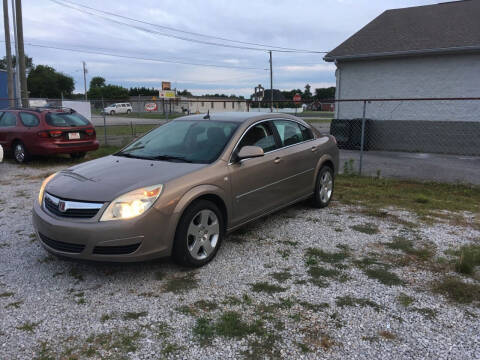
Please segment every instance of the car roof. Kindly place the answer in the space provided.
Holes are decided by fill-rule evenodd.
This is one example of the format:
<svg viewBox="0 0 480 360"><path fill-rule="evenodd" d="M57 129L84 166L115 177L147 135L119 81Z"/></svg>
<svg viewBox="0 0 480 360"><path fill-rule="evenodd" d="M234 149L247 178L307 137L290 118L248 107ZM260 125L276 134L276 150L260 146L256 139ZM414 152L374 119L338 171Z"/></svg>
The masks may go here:
<svg viewBox="0 0 480 360"><path fill-rule="evenodd" d="M258 120L269 119L280 119L278 118L295 120L304 123L304 121L294 116L288 114L280 113L273 113L251 112L214 112L207 114L210 116L206 118L207 113L184 116L174 119L177 120L202 120L207 121L211 120L220 121L228 121L244 123L247 122L253 122Z"/></svg>

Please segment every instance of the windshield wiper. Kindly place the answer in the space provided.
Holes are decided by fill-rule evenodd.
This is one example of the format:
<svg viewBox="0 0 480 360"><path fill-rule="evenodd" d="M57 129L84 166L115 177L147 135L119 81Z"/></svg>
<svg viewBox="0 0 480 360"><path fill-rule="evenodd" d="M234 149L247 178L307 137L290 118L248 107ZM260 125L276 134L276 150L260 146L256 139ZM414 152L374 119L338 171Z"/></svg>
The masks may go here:
<svg viewBox="0 0 480 360"><path fill-rule="evenodd" d="M142 159L150 160L154 160L156 158L150 157L141 156L130 154L132 153L120 152L113 155L118 156L119 156L131 158Z"/></svg>
<svg viewBox="0 0 480 360"><path fill-rule="evenodd" d="M168 161L175 160L183 162L192 163L192 161L187 159L184 157L179 156L163 155L158 155L160 156L156 156L152 157L152 159L159 160L164 160Z"/></svg>

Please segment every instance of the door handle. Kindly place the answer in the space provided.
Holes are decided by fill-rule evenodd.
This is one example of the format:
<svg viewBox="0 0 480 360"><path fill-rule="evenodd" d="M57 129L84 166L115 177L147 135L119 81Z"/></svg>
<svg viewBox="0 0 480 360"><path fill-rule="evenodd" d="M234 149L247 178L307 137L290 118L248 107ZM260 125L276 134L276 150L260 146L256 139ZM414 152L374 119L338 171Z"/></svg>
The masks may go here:
<svg viewBox="0 0 480 360"><path fill-rule="evenodd" d="M314 145L311 149L312 152L315 152L317 149L316 145L315 147Z"/></svg>
<svg viewBox="0 0 480 360"><path fill-rule="evenodd" d="M281 162L281 158L279 157L277 157L274 159L274 163L277 164Z"/></svg>

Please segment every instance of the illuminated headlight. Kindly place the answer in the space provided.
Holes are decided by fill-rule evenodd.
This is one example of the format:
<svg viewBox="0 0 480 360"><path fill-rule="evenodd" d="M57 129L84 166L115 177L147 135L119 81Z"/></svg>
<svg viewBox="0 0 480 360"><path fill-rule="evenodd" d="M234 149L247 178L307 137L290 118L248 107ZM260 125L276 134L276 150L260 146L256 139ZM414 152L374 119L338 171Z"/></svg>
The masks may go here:
<svg viewBox="0 0 480 360"><path fill-rule="evenodd" d="M150 208L155 202L162 192L163 186L161 184L135 190L120 196L113 201L112 201L103 214L100 221L105 221L127 219L136 217L142 214Z"/></svg>
<svg viewBox="0 0 480 360"><path fill-rule="evenodd" d="M57 172L47 177L42 183L39 191L38 200L39 204L42 205L45 189L46 186L49 182L51 180L59 173Z"/></svg>

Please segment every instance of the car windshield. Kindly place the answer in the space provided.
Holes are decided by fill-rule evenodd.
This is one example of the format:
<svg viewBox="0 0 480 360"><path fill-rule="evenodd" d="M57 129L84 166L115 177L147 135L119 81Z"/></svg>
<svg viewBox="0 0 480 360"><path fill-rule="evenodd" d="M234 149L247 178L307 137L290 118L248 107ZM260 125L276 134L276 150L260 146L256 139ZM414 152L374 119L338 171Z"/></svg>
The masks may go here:
<svg viewBox="0 0 480 360"><path fill-rule="evenodd" d="M59 127L65 127L84 126L89 125L89 121L79 113L62 113L48 113L46 117L46 121L48 125Z"/></svg>
<svg viewBox="0 0 480 360"><path fill-rule="evenodd" d="M237 122L218 121L208 120L176 120L161 126L142 137L128 146L116 155L130 157L155 160L160 160L180 162L205 163L211 163L219 157L238 126Z"/></svg>

